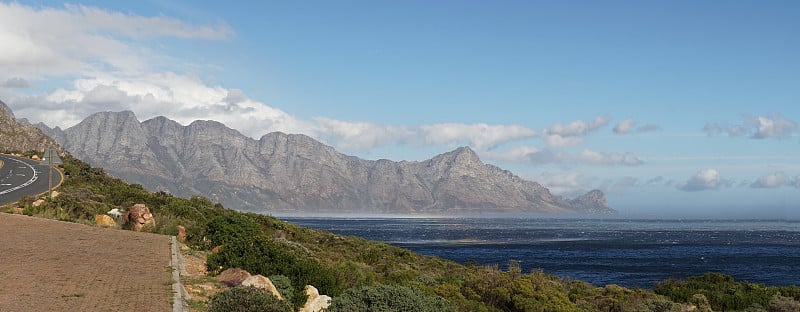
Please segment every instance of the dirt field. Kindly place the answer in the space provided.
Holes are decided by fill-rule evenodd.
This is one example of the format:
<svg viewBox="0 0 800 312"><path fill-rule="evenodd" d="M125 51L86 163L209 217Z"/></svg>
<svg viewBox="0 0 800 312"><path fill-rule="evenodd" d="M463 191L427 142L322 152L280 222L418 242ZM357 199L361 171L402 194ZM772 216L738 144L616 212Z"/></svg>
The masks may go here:
<svg viewBox="0 0 800 312"><path fill-rule="evenodd" d="M109 229L11 214L0 213L0 312L41 311L172 311L172 300L170 264L170 237L166 236Z"/></svg>

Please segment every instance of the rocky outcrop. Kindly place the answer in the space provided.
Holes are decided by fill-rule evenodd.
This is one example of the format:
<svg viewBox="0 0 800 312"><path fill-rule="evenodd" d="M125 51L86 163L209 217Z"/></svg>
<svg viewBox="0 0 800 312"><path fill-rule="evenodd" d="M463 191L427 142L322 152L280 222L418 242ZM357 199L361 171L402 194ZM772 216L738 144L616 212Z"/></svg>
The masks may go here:
<svg viewBox="0 0 800 312"><path fill-rule="evenodd" d="M140 123L132 112L106 112L95 114L67 130L44 128L74 155L117 176L155 191L168 191L179 196L203 195L234 209L261 212L327 212L456 214L512 212L559 213L600 213L614 211L606 206L602 192L593 192L574 200L568 200L550 193L548 189L535 182L522 179L510 172L482 162L476 153L466 146L424 161L365 160L343 154L307 136L274 132L254 140L215 121L195 121L186 127L161 116Z"/></svg>
<svg viewBox="0 0 800 312"><path fill-rule="evenodd" d="M320 295L318 291L314 286L310 285L305 285L305 293L307 296L306 304L297 311L302 312L318 312L323 311L330 306L331 297L324 295Z"/></svg>
<svg viewBox="0 0 800 312"><path fill-rule="evenodd" d="M136 204L129 208L124 218L126 224L132 224L133 230L139 232L152 230L155 226L155 220L152 214L147 206L143 204Z"/></svg>
<svg viewBox="0 0 800 312"><path fill-rule="evenodd" d="M10 108L0 100L0 151L19 151L23 152L28 151L44 152L51 145L59 151L61 150L57 142L44 134L42 130L28 124L23 125L16 120Z"/></svg>
<svg viewBox="0 0 800 312"><path fill-rule="evenodd" d="M261 275L254 275L245 279L241 284L243 286L252 286L261 289L270 294L271 294L280 300L284 299L280 293L271 281L270 279Z"/></svg>
<svg viewBox="0 0 800 312"><path fill-rule="evenodd" d="M220 283L225 285L229 287L233 287L240 286L246 280L251 277L251 274L245 270L238 268L229 268L219 274L217 278Z"/></svg>

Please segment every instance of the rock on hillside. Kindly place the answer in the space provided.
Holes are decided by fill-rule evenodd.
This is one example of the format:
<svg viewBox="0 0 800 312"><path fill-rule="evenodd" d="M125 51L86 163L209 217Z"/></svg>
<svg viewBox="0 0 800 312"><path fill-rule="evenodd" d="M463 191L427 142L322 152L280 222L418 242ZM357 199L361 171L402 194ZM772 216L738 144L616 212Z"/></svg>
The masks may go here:
<svg viewBox="0 0 800 312"><path fill-rule="evenodd" d="M539 212L613 213L607 206L602 192L595 191L573 200L552 195L547 188L535 182L524 180L508 171L483 163L475 152L466 146L421 162L378 160L365 160L343 154L307 136L274 132L254 140L215 121L196 121L185 127L164 117L157 117L140 123L132 112L106 112L95 114L67 130L44 128L74 155L115 175L154 190L167 190L179 196L202 194L236 209L260 212L321 212L404 213Z"/></svg>
<svg viewBox="0 0 800 312"><path fill-rule="evenodd" d="M16 120L10 108L0 100L0 151L32 151L43 152L49 146L54 146L58 149L58 143L54 140L48 137L39 129L31 125L26 124L22 124Z"/></svg>

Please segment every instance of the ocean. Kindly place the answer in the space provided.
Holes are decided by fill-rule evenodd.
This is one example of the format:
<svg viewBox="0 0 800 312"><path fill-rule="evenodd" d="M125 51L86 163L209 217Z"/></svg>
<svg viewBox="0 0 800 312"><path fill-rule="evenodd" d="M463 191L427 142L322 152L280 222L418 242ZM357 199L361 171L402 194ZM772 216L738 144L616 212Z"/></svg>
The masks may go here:
<svg viewBox="0 0 800 312"><path fill-rule="evenodd" d="M769 285L800 285L800 221L766 220L677 220L518 218L333 218L292 217L283 219L303 226L380 241L405 248L421 254L437 256L461 263L473 261L483 265L497 264L503 269L511 259L519 261L524 273L540 268L546 273L589 282L596 285L616 284L621 286L651 288L657 282L670 278L683 278L708 272L720 272L741 280Z"/></svg>

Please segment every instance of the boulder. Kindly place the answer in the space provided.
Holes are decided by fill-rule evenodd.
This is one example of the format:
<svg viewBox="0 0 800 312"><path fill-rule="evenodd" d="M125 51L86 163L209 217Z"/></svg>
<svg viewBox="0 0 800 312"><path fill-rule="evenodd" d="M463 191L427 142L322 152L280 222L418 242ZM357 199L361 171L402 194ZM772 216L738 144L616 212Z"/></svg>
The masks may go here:
<svg viewBox="0 0 800 312"><path fill-rule="evenodd" d="M32 160L36 160L38 161L42 159L37 155L32 155L31 158Z"/></svg>
<svg viewBox="0 0 800 312"><path fill-rule="evenodd" d="M314 286L310 285L306 285L305 289L305 293L308 297L306 302L303 307L298 310L300 312L319 312L324 310L329 306L331 301L331 297L324 295L320 295L318 291Z"/></svg>
<svg viewBox="0 0 800 312"><path fill-rule="evenodd" d="M155 220L152 214L147 206L143 204L136 204L129 208L126 214L124 219L126 224L133 223L133 230L138 232L150 230L155 227Z"/></svg>
<svg viewBox="0 0 800 312"><path fill-rule="evenodd" d="M213 254L217 254L221 251L222 247L223 246L219 245L217 246L216 246L211 249L211 253Z"/></svg>
<svg viewBox="0 0 800 312"><path fill-rule="evenodd" d="M245 270L238 268L229 268L218 275L217 279L220 283L225 285L229 287L233 287L240 286L247 278L251 277L251 274Z"/></svg>
<svg viewBox="0 0 800 312"><path fill-rule="evenodd" d="M107 215L103 214L97 214L95 217L95 224L102 227L116 227L116 223L113 218Z"/></svg>
<svg viewBox="0 0 800 312"><path fill-rule="evenodd" d="M12 209L14 214L23 214L24 212L24 208L20 207L16 207Z"/></svg>
<svg viewBox="0 0 800 312"><path fill-rule="evenodd" d="M34 201L32 204L33 207L37 207L43 204L44 202L43 198L38 200Z"/></svg>
<svg viewBox="0 0 800 312"><path fill-rule="evenodd" d="M179 242L183 243L187 242L186 241L187 236L185 227L181 225L178 225L177 227L178 233L176 237Z"/></svg>
<svg viewBox="0 0 800 312"><path fill-rule="evenodd" d="M273 295L280 300L284 299L277 289L271 281L270 279L261 275L255 275L247 278L240 284L243 286L252 286L263 290Z"/></svg>
<svg viewBox="0 0 800 312"><path fill-rule="evenodd" d="M52 190L51 198L55 198L61 194L59 192L54 190L53 192Z"/></svg>

